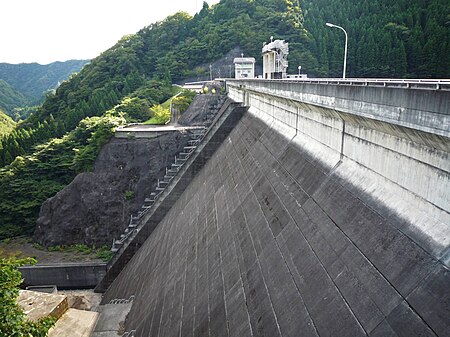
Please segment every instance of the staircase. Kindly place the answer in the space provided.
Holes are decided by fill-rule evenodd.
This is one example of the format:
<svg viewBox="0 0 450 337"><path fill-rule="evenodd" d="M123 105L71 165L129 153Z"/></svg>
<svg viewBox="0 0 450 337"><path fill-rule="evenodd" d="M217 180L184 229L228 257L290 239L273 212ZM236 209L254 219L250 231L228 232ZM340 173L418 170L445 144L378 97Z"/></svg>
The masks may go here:
<svg viewBox="0 0 450 337"><path fill-rule="evenodd" d="M164 177L162 179L158 179L157 185L155 189L149 196L145 198L144 202L139 212L135 215L131 215L128 225L124 232L120 235L119 239L114 239L111 250L112 252L116 252L123 246L132 239L135 234L139 231L140 223L144 216L144 215L148 213L157 200L165 190L181 168L189 158L201 142L205 135L208 128L202 127L204 128L195 129L191 131L190 139L188 141L188 145L184 147L182 152L178 153L174 158L174 160L170 166L166 168Z"/></svg>
<svg viewBox="0 0 450 337"><path fill-rule="evenodd" d="M179 171L205 137L205 135L213 123L221 108L224 104L226 97L222 97L221 99L218 99L216 103L210 106L202 121L200 126L196 129L190 129L190 138L183 150L175 156L174 160L170 166L166 168L164 177L158 180L155 190L146 197L139 211L136 215L131 215L128 225L118 239L113 239L111 251L116 253L125 245L132 240L139 230L141 221L146 214L149 213L156 201L162 194Z"/></svg>
<svg viewBox="0 0 450 337"><path fill-rule="evenodd" d="M238 122L248 108L227 98L224 103L218 102L216 107L211 109L211 114L206 116L202 122L202 127L195 129L186 145L181 152L176 155L173 162L166 170L164 175L153 192L147 196L139 212L131 216L127 227L121 237L113 242L114 255L107 265L107 271L105 277L96 285L95 292L104 292L148 238L177 200L195 176L202 168Z"/></svg>
<svg viewBox="0 0 450 337"><path fill-rule="evenodd" d="M124 331L125 320L131 309L133 304L134 296L130 296L130 299L114 299L103 305L100 305L98 309L99 316L91 337L116 337L120 336L129 337L134 337L135 330L129 331L128 332Z"/></svg>

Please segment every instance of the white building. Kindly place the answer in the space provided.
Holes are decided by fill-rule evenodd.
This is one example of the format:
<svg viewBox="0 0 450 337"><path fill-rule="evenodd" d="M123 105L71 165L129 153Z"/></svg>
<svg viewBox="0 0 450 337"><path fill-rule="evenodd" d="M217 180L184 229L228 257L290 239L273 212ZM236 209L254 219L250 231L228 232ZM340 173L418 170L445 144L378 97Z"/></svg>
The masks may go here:
<svg viewBox="0 0 450 337"><path fill-rule="evenodd" d="M254 78L255 76L255 58L249 57L241 57L239 58L234 58L233 62L235 67L235 78Z"/></svg>
<svg viewBox="0 0 450 337"><path fill-rule="evenodd" d="M263 59L263 79L279 79L286 78L287 76L288 61L287 58L289 51L288 43L283 40L276 40L264 45L262 49Z"/></svg>

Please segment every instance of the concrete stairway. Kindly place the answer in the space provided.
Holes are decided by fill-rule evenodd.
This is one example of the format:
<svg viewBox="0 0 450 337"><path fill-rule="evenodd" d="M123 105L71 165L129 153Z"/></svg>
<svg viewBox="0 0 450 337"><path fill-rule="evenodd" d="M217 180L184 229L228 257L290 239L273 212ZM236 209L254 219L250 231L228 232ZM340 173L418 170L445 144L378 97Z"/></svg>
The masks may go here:
<svg viewBox="0 0 450 337"><path fill-rule="evenodd" d="M135 216L131 217L126 239L121 239L122 243L120 246L116 245L117 250L107 267L107 272L105 276L95 288L95 292L104 292L152 232L157 228L158 224L164 217L195 176L197 172L201 169L247 110L248 108L230 100L226 100L215 115L214 119L204 135L200 133L193 137L177 157L177 161L171 165L166 172L165 179L170 179L170 183L163 191L155 190L153 194L148 197L147 206L153 201L152 206ZM184 161L179 159L189 158Z"/></svg>
<svg viewBox="0 0 450 337"><path fill-rule="evenodd" d="M129 241L138 230L139 224L144 215L148 213L151 208L184 164L189 158L201 142L205 135L207 130L206 128L199 128L191 131L190 139L187 146L184 147L182 152L175 156L174 160L170 167L166 168L165 176L159 180L155 189L144 201L144 203L137 215L131 216L129 223L125 231L121 234L119 239L114 239L111 251L116 252L125 244Z"/></svg>
<svg viewBox="0 0 450 337"><path fill-rule="evenodd" d="M109 303L99 306L98 310L99 312L99 318L95 327L92 333L91 337L118 337L116 336L133 337L134 335L134 331L124 332L124 323L127 316L131 309L134 297L135 296L131 296L128 300L124 299L119 299L111 300Z"/></svg>
<svg viewBox="0 0 450 337"><path fill-rule="evenodd" d="M139 230L139 224L144 215L148 213L156 201L161 195L172 180L184 164L194 152L198 145L200 144L208 130L210 128L224 103L226 98L217 101L214 105L210 106L208 111L204 117L202 124L198 129L194 129L190 131L190 139L187 146L184 147L182 152L175 156L174 161L166 170L164 177L158 180L155 190L147 197L145 199L140 211L135 215L131 216L127 227L118 239L113 240L111 251L115 253L122 247L132 240Z"/></svg>

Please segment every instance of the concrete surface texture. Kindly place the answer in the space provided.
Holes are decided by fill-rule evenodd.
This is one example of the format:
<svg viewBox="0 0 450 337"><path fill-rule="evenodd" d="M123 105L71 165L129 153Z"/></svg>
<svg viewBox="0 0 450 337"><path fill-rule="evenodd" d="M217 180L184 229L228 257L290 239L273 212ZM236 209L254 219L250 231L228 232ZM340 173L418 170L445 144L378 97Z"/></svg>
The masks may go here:
<svg viewBox="0 0 450 337"><path fill-rule="evenodd" d="M378 201L370 206L385 216L396 215L404 220L396 223L396 227L449 268L450 262L450 251L449 247L450 233L450 139L440 135L449 113L450 103L450 90L445 92L425 90L427 97L435 97L432 104L419 106L434 116L431 120L436 121L438 128L432 129L434 133L424 132L424 128L431 130L430 120L424 119L413 128L400 126L397 121L388 122L379 120L372 115L367 118L366 101L358 102L357 98L364 99L368 87L330 86L322 85L318 93L339 91L341 96L347 95L349 99L348 108L353 102L352 113L343 112L337 104L328 107L311 104L308 95L306 101L286 99L286 90L290 88L296 93L303 87L302 83L296 85L270 82L266 88L263 82L255 81L258 87L250 88L233 83L228 84L230 96L236 100L244 100L252 112L290 139L329 169L334 168L333 172L344 180L349 188L356 189ZM380 100L377 111L371 106L371 112L384 115L388 103L394 107L399 104L412 107L411 102L404 102L405 97L412 97L411 93L401 93L407 89L389 88L368 88L376 92L380 90L387 93L377 93ZM420 96L422 91L408 89ZM280 90L274 92L272 86L277 86ZM381 98L390 96L391 102ZM308 92L313 90L308 86Z"/></svg>
<svg viewBox="0 0 450 337"><path fill-rule="evenodd" d="M90 337L92 333L99 314L97 312L93 312L69 308L56 323L54 327L49 330L48 337Z"/></svg>
<svg viewBox="0 0 450 337"><path fill-rule="evenodd" d="M68 304L67 297L63 295L45 293L41 292L24 290L20 290L19 295L17 302L19 306L23 309L28 319L35 321L45 317L51 316L56 318L60 318L68 308Z"/></svg>
<svg viewBox="0 0 450 337"><path fill-rule="evenodd" d="M447 211L438 211L432 197L428 200L400 186L374 170L347 156L345 143L352 134L342 136L337 117L319 107L296 105L295 112L307 111L313 118L303 113L303 123L309 123L317 133L305 134L301 132L298 117L290 113L289 101L277 101L257 111L255 99L235 91L247 104L252 100L251 108L182 194L137 253L105 293L103 301L136 296L125 324L125 331L136 330L135 336L387 336L447 336L450 329L450 275L446 263L449 249ZM398 129L377 121L372 133L371 129L358 127L358 132L366 131L375 137L390 139ZM422 223L413 209L410 219L400 210L405 207L403 200L416 202L409 208L421 206ZM426 223L428 209L434 210L428 218L441 226L438 234L433 234L430 228L421 229L419 224ZM391 194L402 191L392 206L376 192L379 187L390 198ZM355 152L368 141L354 138ZM362 125L372 125L370 120L356 119ZM443 183L447 184L448 171L443 171ZM425 136L414 131L411 137ZM440 165L437 158L433 170ZM431 142L442 140L430 137ZM346 116L348 122L355 116Z"/></svg>
<svg viewBox="0 0 450 337"><path fill-rule="evenodd" d="M92 337L121 336L125 333L124 328L125 320L132 306L132 303L119 303L117 304L109 304L103 305L99 307L99 318L93 331Z"/></svg>
<svg viewBox="0 0 450 337"><path fill-rule="evenodd" d="M82 289L93 288L103 278L106 273L106 263L102 262L91 262L87 263L64 263L43 265L23 266L19 268L23 278L23 286L30 286L54 285L59 289Z"/></svg>
<svg viewBox="0 0 450 337"><path fill-rule="evenodd" d="M375 86L360 81L357 85L338 85L334 83L326 84L319 80L307 82L297 82L254 80L227 80L227 85L251 91L273 95L300 102L320 107L330 108L339 111L367 117L392 124L450 137L450 81L447 80L441 84L442 89L435 90L424 84L411 83L409 88L399 84L390 85L388 81L385 88L381 82ZM236 101L243 101L242 96Z"/></svg>

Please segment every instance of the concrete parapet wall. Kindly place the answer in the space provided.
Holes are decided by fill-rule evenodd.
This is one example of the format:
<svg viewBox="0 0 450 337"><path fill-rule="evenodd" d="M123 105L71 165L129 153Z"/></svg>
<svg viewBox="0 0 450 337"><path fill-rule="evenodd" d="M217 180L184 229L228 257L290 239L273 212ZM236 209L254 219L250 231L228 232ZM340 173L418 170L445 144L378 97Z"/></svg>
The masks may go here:
<svg viewBox="0 0 450 337"><path fill-rule="evenodd" d="M440 126L436 134L423 131L423 127L410 128L376 118L367 117L355 106L355 113L345 112L327 107L289 98L280 88L284 83L268 82L266 89L260 81L244 83L252 85L243 85L240 81L228 83L229 94L232 99L244 101L250 106L250 112L269 123L284 128L284 134L328 167L335 167L336 173L354 186L366 192L379 201L381 205L405 219L409 225L401 229L448 266L450 262L449 248L450 230L450 163L449 157L450 139L440 135L443 124L436 122ZM365 91L367 87L356 87L351 99L357 97L357 90ZM384 90L408 90L393 88L374 88ZM432 105L429 109L443 107L442 101L439 105ZM386 103L378 106L381 114ZM293 84L287 84L285 90L291 88ZM435 111L442 116L445 111ZM404 102L393 102L394 106ZM275 85L279 90L272 90ZM385 94L380 96L393 96Z"/></svg>
<svg viewBox="0 0 450 337"><path fill-rule="evenodd" d="M347 85L325 84L320 82L312 83L260 80L241 80L237 81L229 80L226 85L236 88L244 88L248 92L253 91L276 96L295 101L362 116L410 128L450 137L450 90L423 88L384 87L361 85ZM244 101L241 96L237 101Z"/></svg>

